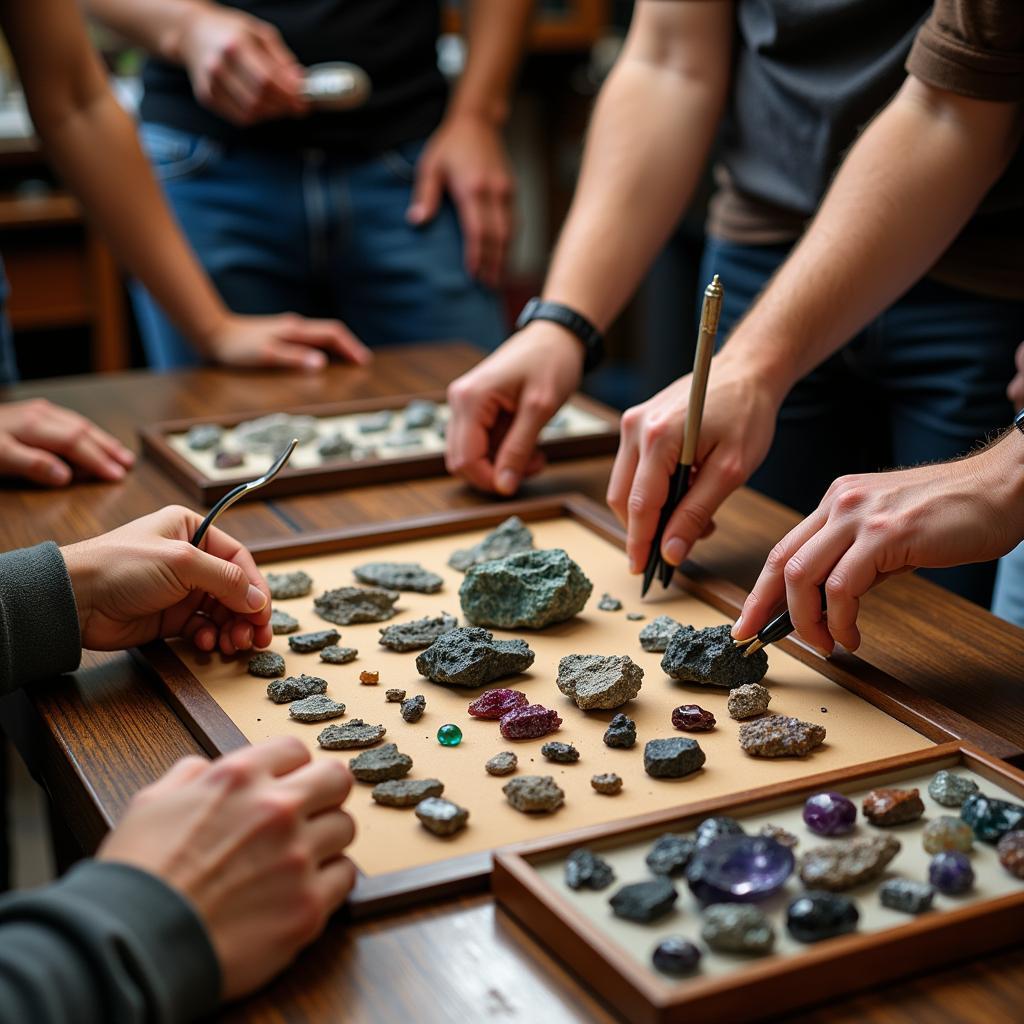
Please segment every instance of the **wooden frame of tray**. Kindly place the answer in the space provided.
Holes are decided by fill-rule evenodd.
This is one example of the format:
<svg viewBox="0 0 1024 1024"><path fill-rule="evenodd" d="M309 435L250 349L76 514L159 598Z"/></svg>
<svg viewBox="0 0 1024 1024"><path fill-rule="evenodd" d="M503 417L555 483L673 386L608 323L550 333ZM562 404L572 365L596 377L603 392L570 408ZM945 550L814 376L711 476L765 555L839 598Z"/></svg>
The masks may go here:
<svg viewBox="0 0 1024 1024"><path fill-rule="evenodd" d="M582 495L562 495L442 512L395 522L307 534L288 539L254 544L250 548L258 564L372 547L496 526L512 514L528 522L568 516L622 549L625 545L624 532L603 507ZM798 641L788 639L779 646L799 660L935 743L966 739L996 757L1010 759L1024 756L1015 745L925 696L852 655L842 655L826 660ZM458 857L409 870L373 877L361 876L349 904L354 915L374 913L452 894L487 888L492 856L487 852ZM182 721L211 756L217 756L247 745L246 738L208 690L161 640L133 652L142 665L147 668ZM738 586L708 575L688 561L676 581L700 600L726 614L737 616L746 595Z"/></svg>
<svg viewBox="0 0 1024 1024"><path fill-rule="evenodd" d="M389 458L376 458L294 469L287 467L260 493L263 498L370 484L404 481L442 475L445 471L443 452L428 452ZM213 480L169 444L166 436L186 432L193 426L207 424L230 428L266 413L257 411L204 417L161 421L143 426L139 431L143 452L152 459L196 501L210 506L234 487L253 478L253 470L243 471L239 475ZM555 461L610 454L617 449L619 434L619 414L612 409L583 394L575 394L568 403L601 420L605 427L599 431L543 441L539 447L549 461ZM288 407L277 411L293 415L329 417L377 412L386 409L399 410L415 399L445 402L443 390L420 393L315 405Z"/></svg>

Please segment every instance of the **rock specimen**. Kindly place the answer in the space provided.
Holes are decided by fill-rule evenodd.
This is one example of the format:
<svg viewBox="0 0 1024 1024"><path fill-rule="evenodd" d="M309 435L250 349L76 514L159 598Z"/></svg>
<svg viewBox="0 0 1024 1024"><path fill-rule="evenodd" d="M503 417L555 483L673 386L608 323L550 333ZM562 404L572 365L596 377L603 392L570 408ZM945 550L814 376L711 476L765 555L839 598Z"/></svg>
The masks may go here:
<svg viewBox="0 0 1024 1024"><path fill-rule="evenodd" d="M771 838L782 845L790 849L794 848L798 845L799 841L798 837L784 828L769 823L762 826L759 834L764 837Z"/></svg>
<svg viewBox="0 0 1024 1024"><path fill-rule="evenodd" d="M764 649L757 651L749 657L744 657L742 650L736 646L731 637L731 626L723 625L698 629L687 627L676 630L668 644L661 662L662 670L672 678L681 681L732 689L747 684L759 682L767 672L768 660Z"/></svg>
<svg viewBox="0 0 1024 1024"><path fill-rule="evenodd" d="M439 407L436 402L424 399L414 399L407 404L402 414L402 419L406 429L423 429L433 425L438 415Z"/></svg>
<svg viewBox="0 0 1024 1024"><path fill-rule="evenodd" d="M715 715L695 704L685 704L673 709L671 716L671 720L674 727L683 731L707 732L713 729L716 724Z"/></svg>
<svg viewBox="0 0 1024 1024"><path fill-rule="evenodd" d="M1006 833L999 841L996 848L1001 865L1011 874L1020 879L1024 879L1024 831L1018 830Z"/></svg>
<svg viewBox="0 0 1024 1024"><path fill-rule="evenodd" d="M701 821L695 832L695 844L698 849L702 849L722 838L730 836L742 836L746 834L741 824L734 818L723 815L709 817Z"/></svg>
<svg viewBox="0 0 1024 1024"><path fill-rule="evenodd" d="M727 703L727 709L730 716L736 720L741 720L754 717L767 711L771 698L771 693L767 688L757 683L741 685L731 690Z"/></svg>
<svg viewBox="0 0 1024 1024"><path fill-rule="evenodd" d="M338 630L327 630L296 635L288 638L289 648L298 653L312 653L336 644L340 637Z"/></svg>
<svg viewBox="0 0 1024 1024"><path fill-rule="evenodd" d="M379 644L394 651L403 652L425 649L441 636L458 628L458 619L446 613L436 616L428 616L411 622L394 624L381 629Z"/></svg>
<svg viewBox="0 0 1024 1024"><path fill-rule="evenodd" d="M979 787L974 780L961 776L949 770L941 770L931 780L928 787L929 795L938 803L947 807L960 807L968 797L979 792Z"/></svg>
<svg viewBox="0 0 1024 1024"><path fill-rule="evenodd" d="M560 691L571 698L581 710L617 708L636 697L641 689L644 671L627 656L609 656L572 654L560 659L556 683Z"/></svg>
<svg viewBox="0 0 1024 1024"><path fill-rule="evenodd" d="M878 877L900 850L901 844L892 835L859 839L839 840L827 846L814 848L806 852L801 862L800 877L807 887L813 889L817 888L833 891L842 891Z"/></svg>
<svg viewBox="0 0 1024 1024"><path fill-rule="evenodd" d="M827 836L839 836L851 832L855 827L857 812L856 807L851 800L838 792L823 792L810 796L805 802L801 816L809 829L818 835Z"/></svg>
<svg viewBox="0 0 1024 1024"><path fill-rule="evenodd" d="M417 722L422 716L425 710L426 704L425 697L419 694L401 701L400 713L404 721L411 724Z"/></svg>
<svg viewBox="0 0 1024 1024"><path fill-rule="evenodd" d="M371 795L374 801L385 806L398 807L411 807L430 797L439 797L443 793L444 785L440 780L431 778L425 779L404 779L392 779L378 783L372 788Z"/></svg>
<svg viewBox="0 0 1024 1024"><path fill-rule="evenodd" d="M686 869L687 883L700 904L754 902L767 897L782 887L794 871L795 859L791 850L772 839L759 836L734 835L723 837L695 851Z"/></svg>
<svg viewBox="0 0 1024 1024"><path fill-rule="evenodd" d="M400 703L406 699L406 690L399 688L388 688L385 692L385 698L386 702L396 703Z"/></svg>
<svg viewBox="0 0 1024 1024"><path fill-rule="evenodd" d="M273 599L278 600L292 599L307 595L312 590L313 580L309 575L302 571L295 571L291 572L279 573L268 572L265 577Z"/></svg>
<svg viewBox="0 0 1024 1024"><path fill-rule="evenodd" d="M429 571L417 563L385 562L372 562L357 567L352 571L360 583L397 591L410 591L430 594L440 591L443 585L443 578L439 575Z"/></svg>
<svg viewBox="0 0 1024 1024"><path fill-rule="evenodd" d="M929 866L928 877L932 885L941 892L948 895L957 895L967 892L974 884L975 875L969 859L964 853L957 851L944 851L933 856Z"/></svg>
<svg viewBox="0 0 1024 1024"><path fill-rule="evenodd" d="M235 428L235 437L239 445L247 451L278 455L296 437L301 445L307 444L317 436L317 422L314 417L305 415L292 415L285 413L274 413L238 424Z"/></svg>
<svg viewBox="0 0 1024 1024"><path fill-rule="evenodd" d="M341 587L326 592L314 599L314 607L319 616L329 622L339 625L349 625L370 622L380 622L391 618L396 614L394 606L400 596L398 592L377 587Z"/></svg>
<svg viewBox="0 0 1024 1024"><path fill-rule="evenodd" d="M516 770L518 762L517 755L511 751L501 751L490 758L485 764L485 769L487 773L493 776L502 776L510 774Z"/></svg>
<svg viewBox="0 0 1024 1024"><path fill-rule="evenodd" d="M468 712L472 717L495 720L499 719L509 712L517 708L526 706L529 702L527 695L520 691L504 688L498 688L486 692L480 697L469 705Z"/></svg>
<svg viewBox="0 0 1024 1024"><path fill-rule="evenodd" d="M605 860L588 849L582 848L572 852L566 860L564 871L565 881L569 888L576 890L583 888L602 890L616 879L612 868Z"/></svg>
<svg viewBox="0 0 1024 1024"><path fill-rule="evenodd" d="M242 453L222 450L216 453L214 459L214 466L218 469L227 469L238 468L244 464L245 458Z"/></svg>
<svg viewBox="0 0 1024 1024"><path fill-rule="evenodd" d="M532 704L509 711L499 721L500 732L504 738L513 740L539 738L557 730L563 721L556 711L546 708L539 704Z"/></svg>
<svg viewBox="0 0 1024 1024"><path fill-rule="evenodd" d="M623 785L623 780L615 773L604 773L592 775L590 782L592 787L596 792L605 795L616 795L621 792Z"/></svg>
<svg viewBox="0 0 1024 1024"><path fill-rule="evenodd" d="M652 962L655 968L661 972L673 976L683 976L693 973L699 965L702 954L698 947L688 940L680 936L669 936L658 944L652 954Z"/></svg>
<svg viewBox="0 0 1024 1024"><path fill-rule="evenodd" d="M636 723L623 713L618 713L612 719L603 736L604 744L611 748L630 749L635 745L637 736Z"/></svg>
<svg viewBox="0 0 1024 1024"><path fill-rule="evenodd" d="M702 914L701 937L709 947L719 952L761 954L769 952L774 944L775 934L770 922L762 911L753 905L745 904L719 903L707 907Z"/></svg>
<svg viewBox="0 0 1024 1024"><path fill-rule="evenodd" d="M364 670L360 672L359 680L362 685L377 685L379 682L379 671L371 670Z"/></svg>
<svg viewBox="0 0 1024 1024"><path fill-rule="evenodd" d="M634 612L630 612L626 614L626 619L629 621L642 621L647 617L642 613Z"/></svg>
<svg viewBox="0 0 1024 1024"><path fill-rule="evenodd" d="M326 727L317 737L319 745L326 749L336 750L369 747L379 742L386 732L386 728L382 725L369 724L358 718L341 725L332 724Z"/></svg>
<svg viewBox="0 0 1024 1024"><path fill-rule="evenodd" d="M514 809L526 813L552 812L563 804L565 794L551 776L526 775L513 778L501 788L509 803Z"/></svg>
<svg viewBox="0 0 1024 1024"><path fill-rule="evenodd" d="M274 635L280 635L292 633L299 629L299 621L289 614L278 609L273 609L271 614L270 623Z"/></svg>
<svg viewBox="0 0 1024 1024"><path fill-rule="evenodd" d="M395 743L387 743L377 748L365 750L350 761L349 766L355 779L364 782L377 782L402 778L411 770L413 763L412 758L398 750Z"/></svg>
<svg viewBox="0 0 1024 1024"><path fill-rule="evenodd" d="M892 826L906 823L916 820L924 814L924 805L920 797L918 789L880 788L871 791L862 803L862 811L871 824L878 826Z"/></svg>
<svg viewBox="0 0 1024 1024"><path fill-rule="evenodd" d="M322 458L334 458L351 456L355 447L351 441L341 433L334 433L322 439L317 446L317 453Z"/></svg>
<svg viewBox="0 0 1024 1024"><path fill-rule="evenodd" d="M437 740L442 746L451 747L459 745L463 737L462 731L459 726L453 723L449 723L441 725L437 732Z"/></svg>
<svg viewBox="0 0 1024 1024"><path fill-rule="evenodd" d="M680 778L698 771L705 763L706 757L696 740L674 737L647 741L644 751L644 768L648 775L655 778Z"/></svg>
<svg viewBox="0 0 1024 1024"><path fill-rule="evenodd" d="M739 730L739 738L742 749L749 754L762 757L804 756L823 743L826 735L825 727L812 723L804 722L789 716L773 715L742 725Z"/></svg>
<svg viewBox="0 0 1024 1024"><path fill-rule="evenodd" d="M643 650L652 653L664 653L673 635L681 628L692 629L692 626L684 626L676 620L666 615L660 615L641 629L639 637Z"/></svg>
<svg viewBox="0 0 1024 1024"><path fill-rule="evenodd" d="M455 551L448 560L448 565L457 571L466 572L473 566L533 549L533 535L518 516L512 516L504 521L481 541L470 548Z"/></svg>
<svg viewBox="0 0 1024 1024"><path fill-rule="evenodd" d="M601 597L597 606L599 610L609 612L616 612L621 610L623 606L621 601L606 592Z"/></svg>
<svg viewBox="0 0 1024 1024"><path fill-rule="evenodd" d="M323 678L301 674L297 676L292 676L282 679L275 679L267 685L267 695L274 703L283 704L326 692L327 682Z"/></svg>
<svg viewBox="0 0 1024 1024"><path fill-rule="evenodd" d="M423 826L433 833L440 836L450 836L465 827L469 816L469 811L446 799L435 797L429 797L416 804L415 813Z"/></svg>
<svg viewBox="0 0 1024 1024"><path fill-rule="evenodd" d="M645 862L652 873L657 875L676 876L684 872L696 849L694 840L687 836L674 833L666 833L659 837L645 857Z"/></svg>
<svg viewBox="0 0 1024 1024"><path fill-rule="evenodd" d="M261 651L251 657L248 663L248 671L251 675L264 678L273 678L283 675L285 671L285 662L281 655L272 651Z"/></svg>
<svg viewBox="0 0 1024 1024"><path fill-rule="evenodd" d="M380 411L363 415L358 424L358 431L363 434L378 433L388 429L394 417L394 413L389 410L380 410Z"/></svg>
<svg viewBox="0 0 1024 1024"><path fill-rule="evenodd" d="M1024 806L987 797L979 793L967 797L961 807L961 818L973 828L976 838L984 842L995 843L1006 833L1020 828L1024 822Z"/></svg>
<svg viewBox="0 0 1024 1024"><path fill-rule="evenodd" d="M970 852L973 847L974 834L970 826L958 818L950 816L941 816L928 822L922 833L922 845L926 852L933 854L949 850L958 850L962 852Z"/></svg>
<svg viewBox="0 0 1024 1024"><path fill-rule="evenodd" d="M290 702L289 711L290 718L304 722L320 722L343 716L347 705L335 701L322 694L315 694Z"/></svg>
<svg viewBox="0 0 1024 1024"><path fill-rule="evenodd" d="M355 660L358 655L358 650L354 648L335 646L328 646L320 651L320 660L326 663L339 665L349 663Z"/></svg>
<svg viewBox="0 0 1024 1024"><path fill-rule="evenodd" d="M812 943L855 931L859 920L859 913L852 899L829 892L810 891L799 896L790 903L786 915L786 926L791 936L799 942Z"/></svg>
<svg viewBox="0 0 1024 1024"><path fill-rule="evenodd" d="M667 878L661 877L654 880L635 883L623 886L610 898L609 903L613 912L617 917L641 923L650 923L662 917L671 911L678 897L675 887Z"/></svg>
<svg viewBox="0 0 1024 1024"><path fill-rule="evenodd" d="M434 682L469 687L478 687L500 678L521 673L533 664L535 655L523 639L495 640L492 633L479 627L460 627L441 636L415 659L417 671Z"/></svg>
<svg viewBox="0 0 1024 1024"><path fill-rule="evenodd" d="M204 451L215 447L220 441L223 435L223 430L219 425L211 424L199 424L190 428L186 435L186 444L192 451Z"/></svg>
<svg viewBox="0 0 1024 1024"><path fill-rule="evenodd" d="M539 629L568 620L582 610L592 591L592 584L575 562L561 548L542 551L527 551L471 567L466 575L459 592L463 614L470 623L486 626Z"/></svg>
<svg viewBox="0 0 1024 1024"><path fill-rule="evenodd" d="M887 908L910 914L918 914L931 909L936 890L929 884L908 879L894 878L883 883L879 891L880 903Z"/></svg>
<svg viewBox="0 0 1024 1024"><path fill-rule="evenodd" d="M548 760L557 763L569 764L579 762L580 754L574 745L553 741L544 744L541 748L541 754Z"/></svg>

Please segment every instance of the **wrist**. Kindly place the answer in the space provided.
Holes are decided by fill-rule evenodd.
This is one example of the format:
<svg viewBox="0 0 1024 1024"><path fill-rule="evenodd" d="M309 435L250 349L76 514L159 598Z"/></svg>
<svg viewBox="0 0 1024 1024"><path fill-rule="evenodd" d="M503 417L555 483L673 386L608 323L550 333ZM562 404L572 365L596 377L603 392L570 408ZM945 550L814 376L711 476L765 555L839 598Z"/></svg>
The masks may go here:
<svg viewBox="0 0 1024 1024"><path fill-rule="evenodd" d="M507 100L503 98L479 99L463 98L457 94L453 99L441 123L441 128L460 123L473 124L499 132L506 124L509 114L509 106Z"/></svg>
<svg viewBox="0 0 1024 1024"><path fill-rule="evenodd" d="M202 9L209 6L197 0L180 0L174 6L170 14L159 28L156 35L156 52L159 57L168 62L181 65L185 63L188 46L187 40L192 29L197 23L203 13Z"/></svg>
<svg viewBox="0 0 1024 1024"><path fill-rule="evenodd" d="M547 320L535 320L518 330L517 336L523 339L525 343L541 347L547 355L562 363L573 366L581 378L586 355L585 346L574 333L563 325Z"/></svg>
<svg viewBox="0 0 1024 1024"><path fill-rule="evenodd" d="M84 541L59 548L70 580L76 604L80 633L84 636L86 624L89 617L91 606L91 596L97 574L87 554L88 541Z"/></svg>
<svg viewBox="0 0 1024 1024"><path fill-rule="evenodd" d="M713 358L711 374L713 379L717 373L729 372L733 376L745 378L754 383L759 391L771 402L777 411L795 382L785 360L779 359L770 343L758 344L735 343L732 337Z"/></svg>

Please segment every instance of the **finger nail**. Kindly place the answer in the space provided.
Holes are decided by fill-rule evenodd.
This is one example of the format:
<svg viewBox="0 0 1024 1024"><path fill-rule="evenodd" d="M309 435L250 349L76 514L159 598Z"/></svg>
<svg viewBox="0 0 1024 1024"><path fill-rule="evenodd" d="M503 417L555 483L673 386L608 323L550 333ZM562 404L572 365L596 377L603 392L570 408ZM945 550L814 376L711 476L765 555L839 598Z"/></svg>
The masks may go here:
<svg viewBox="0 0 1024 1024"><path fill-rule="evenodd" d="M323 367L325 363L323 356L316 353L310 353L303 359L303 365L308 368L313 369L319 369Z"/></svg>
<svg viewBox="0 0 1024 1024"><path fill-rule="evenodd" d="M664 545L662 550L663 556L670 564L677 566L684 560L689 549L689 547L685 542L678 538L672 538Z"/></svg>
<svg viewBox="0 0 1024 1024"><path fill-rule="evenodd" d="M418 206L412 206L407 212L407 218L408 222L415 225L419 223L422 217L422 209Z"/></svg>
<svg viewBox="0 0 1024 1024"><path fill-rule="evenodd" d="M267 599L263 591L251 584L248 589L246 600L247 606L251 611L256 612L261 610L265 607Z"/></svg>
<svg viewBox="0 0 1024 1024"><path fill-rule="evenodd" d="M69 482L71 476L70 471L65 465L53 464L47 471L47 479L50 483L61 485Z"/></svg>
<svg viewBox="0 0 1024 1024"><path fill-rule="evenodd" d="M499 472L496 479L496 486L499 491L505 494L512 494L516 489L518 485L518 476L512 471L507 469Z"/></svg>
<svg viewBox="0 0 1024 1024"><path fill-rule="evenodd" d="M735 639L744 639L744 634L743 630L744 626L744 616L742 612L738 618L737 618L731 631L731 636Z"/></svg>

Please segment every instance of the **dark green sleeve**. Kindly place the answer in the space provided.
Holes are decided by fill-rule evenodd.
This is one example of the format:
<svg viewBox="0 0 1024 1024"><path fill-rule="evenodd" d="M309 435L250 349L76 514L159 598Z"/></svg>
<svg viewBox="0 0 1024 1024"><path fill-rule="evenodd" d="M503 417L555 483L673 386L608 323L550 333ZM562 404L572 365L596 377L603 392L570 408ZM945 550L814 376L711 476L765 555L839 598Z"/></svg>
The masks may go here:
<svg viewBox="0 0 1024 1024"><path fill-rule="evenodd" d="M40 679L75 670L81 660L81 643L77 609L71 582L57 544L47 542L31 548L0 554L0 695Z"/></svg>

